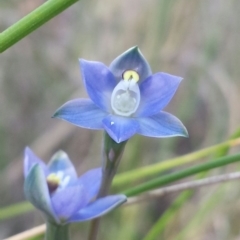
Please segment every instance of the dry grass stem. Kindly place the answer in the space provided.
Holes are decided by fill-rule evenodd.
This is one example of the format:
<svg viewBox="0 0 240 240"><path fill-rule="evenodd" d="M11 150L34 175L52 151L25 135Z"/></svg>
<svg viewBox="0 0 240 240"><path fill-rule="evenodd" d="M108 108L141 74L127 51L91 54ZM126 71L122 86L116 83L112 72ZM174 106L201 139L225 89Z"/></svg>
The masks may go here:
<svg viewBox="0 0 240 240"><path fill-rule="evenodd" d="M25 240L31 238L32 238L41 234L45 232L46 228L46 225L44 224L39 226L38 226L31 229L18 234L13 236L9 238L3 239L6 240Z"/></svg>
<svg viewBox="0 0 240 240"><path fill-rule="evenodd" d="M147 193L134 197L129 198L127 204L124 205L129 205L141 202L141 201L145 201L151 198L154 198L166 195L167 194L180 191L192 189L201 187L220 183L224 182L229 181L240 179L240 172L232 172L234 173L230 173L217 176L210 177L198 180L191 181L177 184L172 186L161 188L156 190L150 191Z"/></svg>
<svg viewBox="0 0 240 240"><path fill-rule="evenodd" d="M232 172L234 173L230 173L217 176L210 177L203 179L191 181L189 182L181 183L171 186L162 188L148 192L137 197L133 197L129 198L127 203L123 206L128 206L134 204L154 198L162 196L171 193L186 190L197 188L201 187L220 183L235 180L240 179L240 172ZM21 233L6 239L4 240L25 240L39 235L45 232L46 227L45 224L44 224Z"/></svg>

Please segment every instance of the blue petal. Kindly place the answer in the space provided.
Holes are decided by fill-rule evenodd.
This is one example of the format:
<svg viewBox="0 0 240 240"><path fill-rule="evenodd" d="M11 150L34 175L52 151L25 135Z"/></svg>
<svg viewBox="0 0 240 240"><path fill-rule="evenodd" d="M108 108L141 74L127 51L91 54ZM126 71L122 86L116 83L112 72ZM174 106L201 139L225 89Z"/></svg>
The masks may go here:
<svg viewBox="0 0 240 240"><path fill-rule="evenodd" d="M105 111L110 111L111 109L111 95L113 90L117 83L116 80L113 75L108 68L108 67L103 64L99 62L85 61L87 60L80 59L80 64L82 75L83 80L87 91L89 96L96 105L100 108Z"/></svg>
<svg viewBox="0 0 240 240"><path fill-rule="evenodd" d="M116 58L110 65L110 69L114 75L118 82L119 81L123 78L122 77L123 73L127 70L132 70L136 71L139 75L140 78L139 81L142 81L152 74L151 69L148 63L142 54L138 47L133 47L128 50Z"/></svg>
<svg viewBox="0 0 240 240"><path fill-rule="evenodd" d="M151 137L161 137L161 138L165 137L182 136L187 137L188 135L187 131L185 127L179 119L172 115L168 113L164 112L160 112L160 113L151 117L145 118L138 118L139 126L138 134Z"/></svg>
<svg viewBox="0 0 240 240"><path fill-rule="evenodd" d="M114 196L109 196L102 198L99 199L90 204L86 207L82 209L76 214L71 217L69 222L77 222L91 220L91 219L99 217L107 213L123 203L127 200L126 196L122 195L112 195Z"/></svg>
<svg viewBox="0 0 240 240"><path fill-rule="evenodd" d="M62 151L58 151L52 158L49 163L48 166L49 172L52 173L63 172L65 176L66 175L70 176L70 178L69 185L72 182L76 181L77 177L77 174L75 169L67 154L66 153Z"/></svg>
<svg viewBox="0 0 240 240"><path fill-rule="evenodd" d="M37 208L45 213L47 217L53 220L58 223L59 221L52 207L50 198L49 193L48 187L46 183L46 178L42 168L39 164L35 164L31 169L25 180L24 185L24 190L26 198Z"/></svg>
<svg viewBox="0 0 240 240"><path fill-rule="evenodd" d="M89 201L93 199L98 193L100 188L102 177L102 168L97 168L88 171L79 178L79 181L84 187L88 193Z"/></svg>
<svg viewBox="0 0 240 240"><path fill-rule="evenodd" d="M131 118L127 118L113 115L110 115L103 119L104 130L105 129L106 131L115 142L119 143L124 141L128 139L134 135L137 132L138 128L138 123L135 119Z"/></svg>
<svg viewBox="0 0 240 240"><path fill-rule="evenodd" d="M35 164L39 164L43 170L46 176L48 173L47 167L46 165L41 159L37 157L29 147L27 147L25 148L24 157L24 174L25 178L26 178L28 174L31 169Z"/></svg>
<svg viewBox="0 0 240 240"><path fill-rule="evenodd" d="M172 98L176 91L182 79L183 78L175 76L165 73L156 73L148 78L140 84L140 88L141 98L140 106L135 115L139 117L145 117L154 115L162 110L169 102Z"/></svg>
<svg viewBox="0 0 240 240"><path fill-rule="evenodd" d="M71 216L76 214L79 210L80 209L86 206L88 202L87 199L87 195L83 186L79 184L75 184L67 187L63 189L59 189L53 194L51 198L52 202L52 206L61 222L64 222L68 220Z"/></svg>
<svg viewBox="0 0 240 240"><path fill-rule="evenodd" d="M71 123L77 126L90 129L103 129L102 123L102 119L108 114L101 110L89 99L76 99L70 101L66 103L57 110L53 117L56 118L62 119Z"/></svg>

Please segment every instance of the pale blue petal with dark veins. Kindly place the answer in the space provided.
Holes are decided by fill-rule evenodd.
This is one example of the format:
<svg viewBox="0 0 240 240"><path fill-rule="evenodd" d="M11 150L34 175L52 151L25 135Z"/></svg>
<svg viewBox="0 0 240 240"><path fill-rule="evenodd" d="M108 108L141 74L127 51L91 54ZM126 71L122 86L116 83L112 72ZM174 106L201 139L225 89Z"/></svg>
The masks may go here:
<svg viewBox="0 0 240 240"><path fill-rule="evenodd" d="M103 129L102 121L104 117L105 117L109 114L100 109L89 99L76 99L68 102L59 108L53 116L53 118L58 118L69 122L77 126L90 129Z"/></svg>
<svg viewBox="0 0 240 240"><path fill-rule="evenodd" d="M59 152L55 153L48 164L48 168L50 173L52 173L63 172L65 176L69 176L70 179L68 184L72 184L70 183L77 180L77 174L75 169L67 154L66 153L62 151L57 151Z"/></svg>
<svg viewBox="0 0 240 240"><path fill-rule="evenodd" d="M113 90L117 83L117 82L114 76L110 71L107 66L106 66L102 63L98 62L88 61L81 59L80 60L80 64L82 76L84 83L86 89L89 96L96 105L100 108L105 111L110 111L111 109L110 100L111 102L111 95Z"/></svg>
<svg viewBox="0 0 240 240"><path fill-rule="evenodd" d="M24 174L25 178L26 178L28 174L31 169L35 164L39 164L41 167L45 175L49 174L48 173L48 170L46 165L37 155L36 157L35 153L28 147L25 148L24 157Z"/></svg>
<svg viewBox="0 0 240 240"><path fill-rule="evenodd" d="M141 100L139 107L136 113L135 114L136 117L146 117L154 115L161 111L169 102L172 98L176 91L182 79L183 78L175 76L165 73L156 73L148 78L140 84L140 88Z"/></svg>
<svg viewBox="0 0 240 240"><path fill-rule="evenodd" d="M137 132L137 133L145 136L154 137L162 137L160 138L169 137L180 136L187 137L188 135L187 131L185 127L179 119L169 113L163 112L161 112L156 115L150 117L142 118L138 118L139 128Z"/></svg>
<svg viewBox="0 0 240 240"><path fill-rule="evenodd" d="M113 61L110 65L109 68L119 82L122 78L123 73L127 70L132 70L136 71L139 75L140 79L139 78L139 82L144 81L147 77L151 75L151 69L148 63L142 54L138 47L133 47L123 53L115 59Z"/></svg>
<svg viewBox="0 0 240 240"><path fill-rule="evenodd" d="M90 220L101 216L107 213L118 206L122 204L127 200L126 196L122 195L112 195L114 196L109 196L101 198L88 205L70 218L69 222L78 222Z"/></svg>
<svg viewBox="0 0 240 240"><path fill-rule="evenodd" d="M52 206L48 188L46 181L46 178L42 168L41 168L40 164L35 164L31 169L26 178L24 182L24 190L26 198L37 208L44 212L48 218L49 218L56 221L55 222L59 223L59 220Z"/></svg>
<svg viewBox="0 0 240 240"><path fill-rule="evenodd" d="M123 117L114 115L110 115L103 119L103 124L104 128L106 131L115 142L119 143L124 141L128 139L134 135L137 132L138 128L138 123L136 119L132 118Z"/></svg>
<svg viewBox="0 0 240 240"><path fill-rule="evenodd" d="M88 197L89 201L93 199L98 193L100 188L102 176L102 168L96 168L88 171L82 175L81 176L78 181L79 181L79 183L83 185L86 190L88 194Z"/></svg>
<svg viewBox="0 0 240 240"><path fill-rule="evenodd" d="M51 199L53 208L55 211L59 219L63 222L68 221L68 219L80 209L86 206L88 202L87 195L84 186L81 185L76 182L76 184L74 185L69 186L63 189L58 189L56 192L52 194Z"/></svg>

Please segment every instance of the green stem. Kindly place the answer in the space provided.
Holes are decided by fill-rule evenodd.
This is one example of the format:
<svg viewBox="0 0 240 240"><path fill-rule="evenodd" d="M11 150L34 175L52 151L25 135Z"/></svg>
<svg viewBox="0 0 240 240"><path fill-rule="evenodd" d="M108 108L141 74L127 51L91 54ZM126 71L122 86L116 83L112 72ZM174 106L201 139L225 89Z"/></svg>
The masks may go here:
<svg viewBox="0 0 240 240"><path fill-rule="evenodd" d="M104 137L103 158L103 167L102 165L103 171L103 177L101 186L100 190L98 194L98 198L102 197L107 195L111 186L112 181L117 171L117 169L121 159L127 141L121 142L122 143L117 143L106 133L104 133Z"/></svg>
<svg viewBox="0 0 240 240"><path fill-rule="evenodd" d="M190 198L193 194L195 190L186 190L188 191L181 192L166 211L160 216L156 223L152 226L150 230L144 238L143 240L154 240L158 238L158 237L162 235L167 226L173 222L177 213ZM202 216L202 212L201 209L199 214L199 210L191 220L187 226L184 226L183 230L176 236L180 236L179 237L183 235L182 239L186 239L185 233L189 231L188 230L192 229L192 225L195 224L195 226L200 223L198 216ZM219 149L219 150L214 153L214 156L218 157L222 157L228 154L229 149L229 145L228 147L224 147ZM240 129L237 129L234 134L229 138L231 139L235 139L240 137ZM209 171L206 171L201 173L196 176L197 179L200 179L208 175L209 175ZM214 198L212 202L216 201L216 197L214 193ZM209 211L209 206L208 204L206 211L203 212ZM205 211L205 204L203 208Z"/></svg>
<svg viewBox="0 0 240 240"><path fill-rule="evenodd" d="M48 0L43 4L39 7L8 28L0 34L0 53L4 52L7 49L35 30L54 17L78 1L79 0Z"/></svg>
<svg viewBox="0 0 240 240"><path fill-rule="evenodd" d="M183 156L170 159L166 160L163 162L161 162L133 170L122 173L117 175L113 182L113 185L118 186L125 184L131 183L145 177L149 177L159 173L173 168L179 166L199 160L199 159L210 155L221 149L235 146L240 144L240 138L236 138L238 139L231 140L203 149Z"/></svg>
<svg viewBox="0 0 240 240"><path fill-rule="evenodd" d="M14 217L25 213L34 210L34 208L32 204L28 202L24 201L25 202L20 202L12 205L0 208L0 221L2 220L6 220L6 219Z"/></svg>
<svg viewBox="0 0 240 240"><path fill-rule="evenodd" d="M235 140L230 140L205 149L203 149L193 153L185 155L181 157L166 160L162 162L134 170L126 172L126 179L125 178L125 173L119 174L114 178L113 182L113 186L118 187L126 183L133 182L147 176L153 176L150 174L159 173L163 171L168 170L181 165L195 161L202 157L207 156L211 154L216 154L217 151L225 151L230 147L234 146L239 145L240 141L240 137ZM34 209L30 203L24 202L19 203L9 206L0 208L0 220L10 218L30 211ZM147 168L146 173L143 169ZM152 169L153 172L149 171Z"/></svg>
<svg viewBox="0 0 240 240"><path fill-rule="evenodd" d="M112 182L113 179L115 175L122 156L127 141L119 143L117 143L106 133L104 133L104 137L103 156L103 174L101 186L97 197L98 199L107 195L110 189ZM96 240L97 238L99 228L100 224L100 218L97 218L92 221L90 229L89 236L88 240Z"/></svg>
<svg viewBox="0 0 240 240"><path fill-rule="evenodd" d="M47 222L47 228L45 236L45 240L70 240L69 227L69 225L58 225L54 223L50 222Z"/></svg>
<svg viewBox="0 0 240 240"><path fill-rule="evenodd" d="M125 191L126 192L122 193L129 197L134 196L141 193L152 189L157 188L162 186L173 182L187 177L198 173L222 166L239 161L240 161L240 154L235 154L237 155L228 156L219 158L213 161L201 164L170 174L168 174L147 182L138 186Z"/></svg>

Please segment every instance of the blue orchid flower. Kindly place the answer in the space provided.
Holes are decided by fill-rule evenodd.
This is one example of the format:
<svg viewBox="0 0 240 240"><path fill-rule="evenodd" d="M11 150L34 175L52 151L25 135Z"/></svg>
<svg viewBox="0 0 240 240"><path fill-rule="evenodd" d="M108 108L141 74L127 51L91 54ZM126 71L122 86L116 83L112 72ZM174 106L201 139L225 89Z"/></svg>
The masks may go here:
<svg viewBox="0 0 240 240"><path fill-rule="evenodd" d="M65 224L71 222L76 222L85 221L102 216L126 201L126 196L122 195L114 195L101 198L94 200L99 190L101 182L102 174L101 168L94 169L87 172L78 178L74 167L68 157L67 154L62 151L57 152L52 158L48 165L47 165L41 160L28 148L25 149L24 170L25 179L24 186L25 197L37 208L42 211L47 219L58 224Z"/></svg>
<svg viewBox="0 0 240 240"><path fill-rule="evenodd" d="M84 84L90 99L77 99L69 101L57 110L53 117L62 119L80 127L92 129L103 129L109 134L112 139L118 143L126 140L136 134L152 137L161 137L188 136L187 130L178 118L166 112L162 111L172 98L181 82L182 78L165 73L160 73L152 74L150 67L138 47L133 47L119 56L107 68L103 63L84 60L80 58L80 65Z"/></svg>

